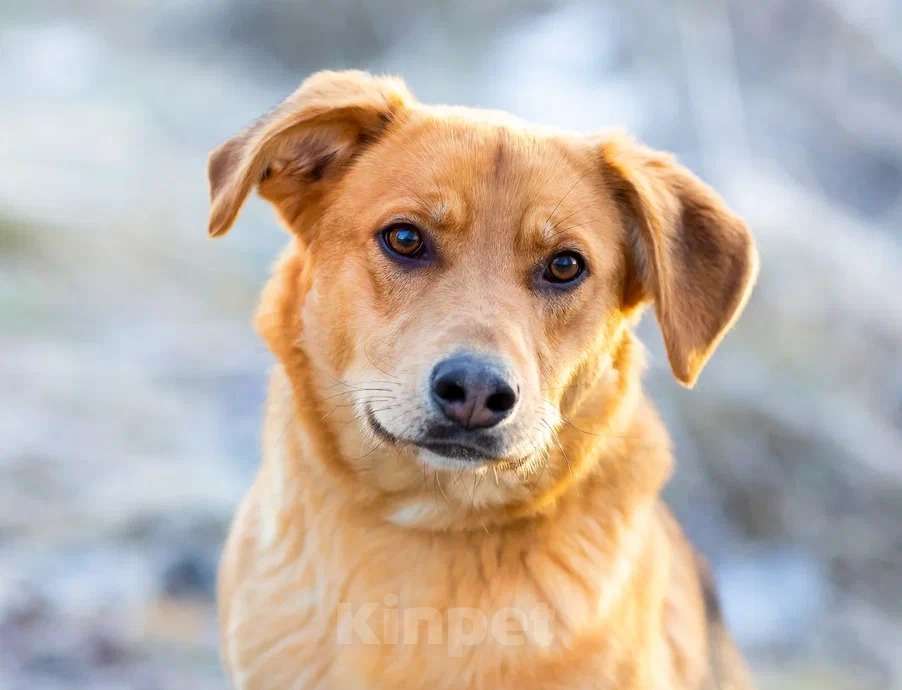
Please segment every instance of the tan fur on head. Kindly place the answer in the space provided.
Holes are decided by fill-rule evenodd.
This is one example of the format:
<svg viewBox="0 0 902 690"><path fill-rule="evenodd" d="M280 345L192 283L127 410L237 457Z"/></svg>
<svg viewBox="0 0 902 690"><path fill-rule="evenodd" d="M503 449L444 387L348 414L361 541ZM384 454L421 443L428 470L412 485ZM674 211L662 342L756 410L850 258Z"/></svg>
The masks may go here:
<svg viewBox="0 0 902 690"><path fill-rule="evenodd" d="M695 557L658 496L672 466L668 436L640 389L643 356L631 329L642 306L654 303L675 377L689 386L742 310L758 264L751 236L714 192L670 158L619 135L589 137L533 127L498 113L417 103L400 80L354 72L320 72L311 77L284 103L210 155L211 235L227 233L252 189L271 202L293 237L261 298L256 326L277 359L267 405L261 470L234 523L219 574L223 656L239 690L300 688L440 690L601 688L661 690L744 687L735 668L720 668L711 660L730 653L729 637L705 606ZM513 392L505 417L480 432L477 456L454 455L426 442L447 425L434 398L435 366L464 352L492 365ZM451 636L445 615L452 611L529 612L538 607L550 613L548 637L517 621L518 644L502 643L498 634L469 647ZM441 637L398 640L398 630L381 629L373 640L341 640L343 609L371 605L373 620L384 621L404 609L439 616ZM429 242L429 261L407 262L386 248L385 231L401 223ZM548 282L549 261L562 253L580 256L585 270L567 286Z"/></svg>

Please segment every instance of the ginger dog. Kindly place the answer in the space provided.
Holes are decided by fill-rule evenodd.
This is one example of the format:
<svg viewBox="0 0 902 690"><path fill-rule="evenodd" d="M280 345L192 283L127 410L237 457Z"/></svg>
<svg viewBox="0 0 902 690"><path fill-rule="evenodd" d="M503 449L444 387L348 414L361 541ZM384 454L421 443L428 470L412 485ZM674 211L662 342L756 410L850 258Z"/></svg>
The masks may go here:
<svg viewBox="0 0 902 690"><path fill-rule="evenodd" d="M499 112L420 105L398 80L354 72L315 73L278 108L210 154L211 235L227 233L252 188L273 204L292 238L263 294L255 324L277 359L266 408L262 468L237 513L221 564L219 590L223 660L235 686L242 690L279 689L719 689L748 687L741 661L718 617L716 598L704 569L659 497L672 465L668 435L639 387L644 357L631 329L645 305L653 304L675 378L689 387L743 308L757 273L757 256L750 233L714 192L671 158L618 134L578 135L529 126Z"/></svg>

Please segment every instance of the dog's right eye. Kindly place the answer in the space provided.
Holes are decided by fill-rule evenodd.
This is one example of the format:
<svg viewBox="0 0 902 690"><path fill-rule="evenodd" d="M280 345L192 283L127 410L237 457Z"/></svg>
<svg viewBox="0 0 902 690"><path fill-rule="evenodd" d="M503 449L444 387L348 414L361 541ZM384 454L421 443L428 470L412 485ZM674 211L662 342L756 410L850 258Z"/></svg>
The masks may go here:
<svg viewBox="0 0 902 690"><path fill-rule="evenodd" d="M426 244L423 233L410 223L396 223L382 230L380 234L380 240L383 248L391 257L406 260L422 260L426 258Z"/></svg>

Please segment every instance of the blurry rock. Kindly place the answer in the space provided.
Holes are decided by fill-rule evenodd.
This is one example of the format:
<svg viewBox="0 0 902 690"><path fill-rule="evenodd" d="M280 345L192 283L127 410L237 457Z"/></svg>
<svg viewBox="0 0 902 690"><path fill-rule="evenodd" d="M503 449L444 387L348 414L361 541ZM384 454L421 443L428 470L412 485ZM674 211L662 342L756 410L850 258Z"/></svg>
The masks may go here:
<svg viewBox="0 0 902 690"><path fill-rule="evenodd" d="M24 586L20 586L11 591L3 591L3 597L0 601L0 635L8 630L13 632L35 627L48 619L50 612L50 606L48 600L32 589Z"/></svg>
<svg viewBox="0 0 902 690"><path fill-rule="evenodd" d="M174 558L165 566L161 575L161 591L168 597L179 599L201 599L210 600L214 597L216 568L212 559L207 555L194 552L181 553Z"/></svg>
<svg viewBox="0 0 902 690"><path fill-rule="evenodd" d="M123 644L107 632L97 632L87 637L85 642L87 659L91 665L102 666L110 666L122 663L130 658L129 650Z"/></svg>
<svg viewBox="0 0 902 690"><path fill-rule="evenodd" d="M59 679L65 679L67 682L77 684L84 681L86 677L86 666L77 656L56 651L47 651L39 649L32 655L28 657L23 665L25 671L38 677L47 676Z"/></svg>

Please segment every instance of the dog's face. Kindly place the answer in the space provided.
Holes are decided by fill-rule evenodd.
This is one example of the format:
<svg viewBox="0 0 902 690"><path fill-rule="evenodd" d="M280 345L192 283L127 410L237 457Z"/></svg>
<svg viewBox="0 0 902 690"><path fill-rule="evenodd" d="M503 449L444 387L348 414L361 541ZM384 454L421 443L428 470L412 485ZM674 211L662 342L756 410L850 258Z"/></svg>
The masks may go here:
<svg viewBox="0 0 902 690"><path fill-rule="evenodd" d="M334 201L325 208L309 248L316 266L304 323L316 323L330 336L320 341L322 354L334 359L332 370L346 385L361 421L390 443L417 447L421 461L435 467L473 468L485 463L519 464L544 452L560 419L560 396L585 353L592 351L620 306L624 270L624 237L615 206L596 195L588 162L550 140L426 113L413 116L367 149L338 184Z"/></svg>
<svg viewBox="0 0 902 690"><path fill-rule="evenodd" d="M310 360L319 399L345 405L352 425L428 468L483 471L488 467L539 471L577 389L609 366L607 360L638 307L654 301L676 377L689 386L745 301L756 267L753 245L743 225L706 186L669 159L620 137L583 137L533 129L494 114L418 105L399 82L356 73L319 73L265 120L217 150L211 158L212 234L228 230L252 186L275 205L304 252L303 294L293 318L281 324Z"/></svg>

